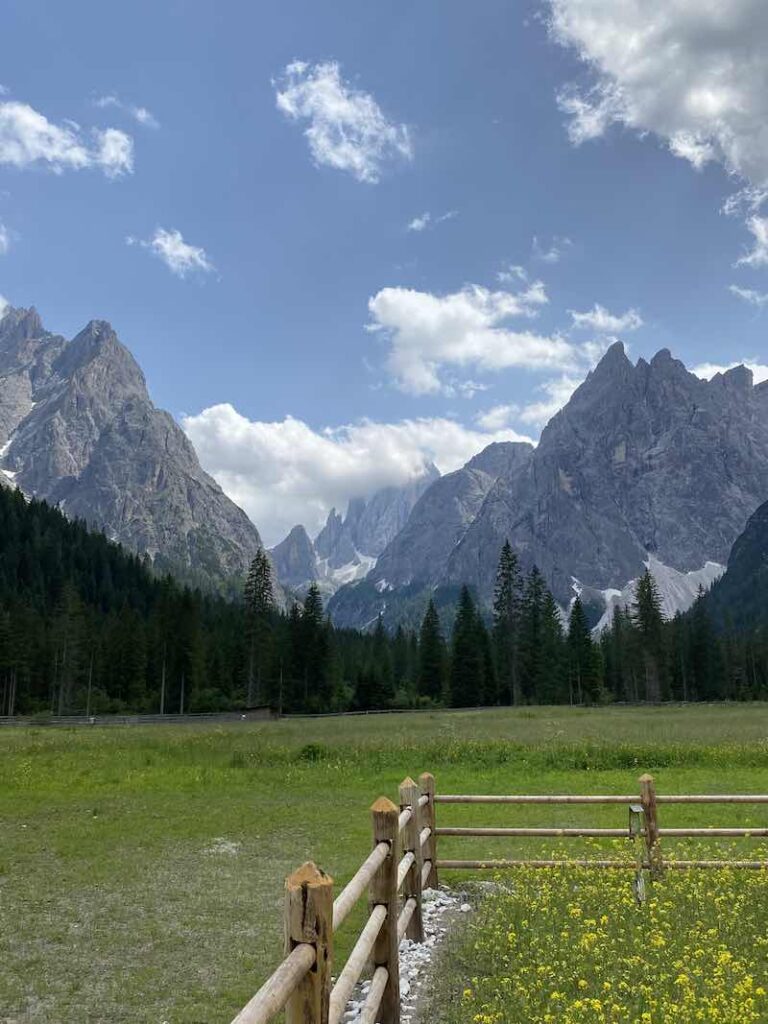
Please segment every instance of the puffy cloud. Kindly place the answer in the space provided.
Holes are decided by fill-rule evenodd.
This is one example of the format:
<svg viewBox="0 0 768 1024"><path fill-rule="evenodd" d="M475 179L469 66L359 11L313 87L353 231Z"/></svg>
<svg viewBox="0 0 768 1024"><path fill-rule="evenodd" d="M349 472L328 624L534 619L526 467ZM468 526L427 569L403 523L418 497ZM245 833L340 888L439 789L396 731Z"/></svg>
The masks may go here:
<svg viewBox="0 0 768 1024"><path fill-rule="evenodd" d="M562 375L563 376L545 381L537 389L545 395L543 399L528 404L520 410L518 418L521 422L541 428L566 404L575 390L582 382L582 378L576 376Z"/></svg>
<svg viewBox="0 0 768 1024"><path fill-rule="evenodd" d="M568 250L572 249L573 243L568 237L562 236L554 236L548 245L543 243L534 235L532 243L532 254L534 258L543 262L553 264L559 262Z"/></svg>
<svg viewBox="0 0 768 1024"><path fill-rule="evenodd" d="M475 419L478 426L485 430L500 430L507 426L519 416L520 409L517 404L511 403L509 404L498 404L478 414Z"/></svg>
<svg viewBox="0 0 768 1024"><path fill-rule="evenodd" d="M734 285L729 285L729 291L746 302L759 308L768 305L768 293L761 293L749 288L744 288Z"/></svg>
<svg viewBox="0 0 768 1024"><path fill-rule="evenodd" d="M753 237L754 241L751 249L736 261L736 266L745 266L758 267L768 265L768 217L761 217L757 215L753 215L746 220L746 225Z"/></svg>
<svg viewBox="0 0 768 1024"><path fill-rule="evenodd" d="M427 211L411 220L407 226L407 230L413 232L421 232L432 226L436 226L446 221L453 219L458 215L458 211L454 210L450 210L434 218L431 213Z"/></svg>
<svg viewBox="0 0 768 1024"><path fill-rule="evenodd" d="M709 362L700 364L692 368L691 372L701 378L709 380L719 373L724 373L728 370L740 365L746 366L752 372L755 385L768 379L768 365L749 360L733 361L726 364L717 364Z"/></svg>
<svg viewBox="0 0 768 1024"><path fill-rule="evenodd" d="M441 295L400 287L384 288L369 300L370 331L381 333L389 345L386 365L397 387L410 394L419 395L444 392L447 386L441 374L444 368L471 368L477 371L497 371L511 367L563 369L572 365L576 354L572 345L559 335L549 336L511 329L508 325L511 318L534 316L547 299L542 282L526 283L522 291L493 290L477 285L467 285L457 292Z"/></svg>
<svg viewBox="0 0 768 1024"><path fill-rule="evenodd" d="M174 229L170 230L158 228L152 238L148 240L139 240L130 235L126 240L127 244L140 246L150 250L161 259L176 276L183 278L189 273L194 271L207 272L213 271L214 267L203 248L194 246L185 242L180 231Z"/></svg>
<svg viewBox="0 0 768 1024"><path fill-rule="evenodd" d="M351 173L358 181L372 183L379 181L385 165L396 160L410 160L414 154L407 126L390 122L371 95L355 88L342 79L339 64L334 61L312 64L302 61L295 61L287 66L281 79L275 83L277 108L292 120L308 122L305 133L314 162Z"/></svg>
<svg viewBox="0 0 768 1024"><path fill-rule="evenodd" d="M55 172L93 168L99 168L109 177L116 178L133 170L133 139L115 128L94 131L94 144L85 140L80 129L71 122L59 125L50 122L45 116L26 104L14 101L0 102L0 164L7 164L22 169L38 164L46 165Z"/></svg>
<svg viewBox="0 0 768 1024"><path fill-rule="evenodd" d="M143 126L153 128L159 128L159 123L155 116L145 107L121 101L117 96L111 94L97 98L93 103L101 109L112 108L118 109L125 112L137 122Z"/></svg>
<svg viewBox="0 0 768 1024"><path fill-rule="evenodd" d="M559 95L560 106L569 118L569 135L576 144L603 135L612 123L619 123L640 133L650 131L666 142L671 151L697 167L717 159L729 172L755 185L768 184L768 6L761 0L612 0L549 0L551 33L558 42L575 50L591 71L592 83L586 90L570 86Z"/></svg>
<svg viewBox="0 0 768 1024"><path fill-rule="evenodd" d="M0 221L0 255L7 253L10 247L11 240L9 231L5 225Z"/></svg>
<svg viewBox="0 0 768 1024"><path fill-rule="evenodd" d="M11 304L6 300L4 296L0 295L0 320L2 320Z"/></svg>
<svg viewBox="0 0 768 1024"><path fill-rule="evenodd" d="M401 485L420 475L428 461L433 461L443 473L457 468L492 441L528 440L509 428L486 431L470 429L449 418L409 419L394 423L361 422L317 431L301 420L289 417L280 422L251 421L237 412L230 404L221 404L184 418L182 425L195 446L204 467L216 478L227 494L245 510L260 529L268 546L277 543L295 523L303 523L311 534L321 528L331 507L345 508L348 500L355 496L367 497L382 486Z"/></svg>
<svg viewBox="0 0 768 1024"><path fill-rule="evenodd" d="M428 227L431 221L431 214L427 210L426 212L412 219L407 226L407 231L418 232L422 232Z"/></svg>
<svg viewBox="0 0 768 1024"><path fill-rule="evenodd" d="M569 310L572 320L572 326L577 329L586 329L595 331L599 333L612 333L633 331L642 326L643 321L640 315L634 308L622 314L613 314L597 303L591 310L584 312Z"/></svg>

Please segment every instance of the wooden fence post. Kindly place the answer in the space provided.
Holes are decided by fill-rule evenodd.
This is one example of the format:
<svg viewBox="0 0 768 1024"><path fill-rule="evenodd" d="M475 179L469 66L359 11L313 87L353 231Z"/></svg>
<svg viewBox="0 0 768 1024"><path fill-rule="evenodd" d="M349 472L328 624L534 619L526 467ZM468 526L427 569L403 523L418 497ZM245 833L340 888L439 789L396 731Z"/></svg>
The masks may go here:
<svg viewBox="0 0 768 1024"><path fill-rule="evenodd" d="M386 967L388 975L377 1018L383 1024L400 1024L399 944L398 939L398 898L397 883L399 856L399 812L393 802L382 795L371 807L374 848L381 842L388 842L391 851L374 876L370 888L370 910L379 905L386 905L387 915L376 939L372 955L374 970L379 967Z"/></svg>
<svg viewBox="0 0 768 1024"><path fill-rule="evenodd" d="M652 878L659 878L663 869L663 864L660 846L655 784L653 777L646 773L640 777L641 797L645 830L645 842L648 861Z"/></svg>
<svg viewBox="0 0 768 1024"><path fill-rule="evenodd" d="M416 898L416 908L410 920L405 936L415 942L424 942L424 935L422 913L422 877L423 857L420 836L422 815L419 805L420 789L411 777L406 777L400 785L399 790L400 810L411 809L411 816L403 831L403 853L413 853L414 858L403 884L403 899Z"/></svg>
<svg viewBox="0 0 768 1024"><path fill-rule="evenodd" d="M435 779L431 773L422 773L419 778L419 783L422 793L428 797L428 801L423 810L422 820L424 825L430 828L430 836L424 848L424 859L432 862L426 882L427 888L437 888L438 884L437 861L437 838L435 834L436 821L435 808Z"/></svg>
<svg viewBox="0 0 768 1024"><path fill-rule="evenodd" d="M286 1024L328 1024L333 940L333 911L332 878L316 867L313 862L307 862L287 878L284 910L285 952L289 953L300 943L314 946L316 953L315 964L296 988L286 1004Z"/></svg>

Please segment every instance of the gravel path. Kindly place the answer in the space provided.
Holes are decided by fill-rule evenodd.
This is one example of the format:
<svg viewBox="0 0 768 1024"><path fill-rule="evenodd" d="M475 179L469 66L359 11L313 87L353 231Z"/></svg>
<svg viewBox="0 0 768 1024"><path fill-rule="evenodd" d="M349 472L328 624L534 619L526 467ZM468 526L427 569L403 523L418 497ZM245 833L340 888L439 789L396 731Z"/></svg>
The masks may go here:
<svg viewBox="0 0 768 1024"><path fill-rule="evenodd" d="M425 936L425 943L418 943L405 939L401 942L399 953L401 999L402 1005L401 1024L413 1024L416 1018L421 987L425 979L434 955L447 934L450 918L458 914L470 913L471 907L463 895L441 886L437 889L425 889L423 893L423 917ZM370 986L370 981L363 981L355 990L343 1017L344 1024L357 1024Z"/></svg>

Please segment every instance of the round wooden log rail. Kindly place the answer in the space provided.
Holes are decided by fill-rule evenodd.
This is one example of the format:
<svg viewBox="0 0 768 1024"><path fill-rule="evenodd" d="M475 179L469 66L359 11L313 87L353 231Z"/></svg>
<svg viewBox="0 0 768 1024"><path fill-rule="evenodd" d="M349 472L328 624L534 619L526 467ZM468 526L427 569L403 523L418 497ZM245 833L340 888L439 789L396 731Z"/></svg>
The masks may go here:
<svg viewBox="0 0 768 1024"><path fill-rule="evenodd" d="M295 947L234 1019L231 1024L266 1024L283 1009L298 984L312 969L315 963L316 953L313 945L303 944Z"/></svg>
<svg viewBox="0 0 768 1024"><path fill-rule="evenodd" d="M359 1020L359 1024L376 1024L379 1009L388 979L388 972L386 967L377 967L373 974L369 991L364 1004Z"/></svg>
<svg viewBox="0 0 768 1024"><path fill-rule="evenodd" d="M397 928L398 936L398 941L401 941L404 936L417 905L416 899L411 896L405 903L399 916Z"/></svg>
<svg viewBox="0 0 768 1024"><path fill-rule="evenodd" d="M748 837L763 838L768 836L768 828L730 827L702 827L700 828L659 828L657 833L661 836L676 837L700 837L704 838L713 837Z"/></svg>
<svg viewBox="0 0 768 1024"><path fill-rule="evenodd" d="M398 828L401 833L410 822L413 814L411 807L407 807L400 813L398 823Z"/></svg>
<svg viewBox="0 0 768 1024"><path fill-rule="evenodd" d="M628 828L589 828L515 827L438 827L435 831L437 836L505 836L528 837L611 837L626 838L630 835Z"/></svg>
<svg viewBox="0 0 768 1024"><path fill-rule="evenodd" d="M387 908L383 905L377 905L373 910L331 992L328 1024L336 1024L340 1021L355 985L358 981L372 952L376 939L387 915Z"/></svg>
<svg viewBox="0 0 768 1024"><path fill-rule="evenodd" d="M623 804L636 803L640 801L639 795L491 795L436 794L434 798L435 803L471 804Z"/></svg>
<svg viewBox="0 0 768 1024"><path fill-rule="evenodd" d="M423 888L427 887L433 868L433 862L430 860L425 860L422 869L422 884Z"/></svg>
<svg viewBox="0 0 768 1024"><path fill-rule="evenodd" d="M357 902L366 891L376 872L386 859L390 848L388 842L381 842L375 848L334 902L333 909L333 927L334 931L339 928Z"/></svg>
<svg viewBox="0 0 768 1024"><path fill-rule="evenodd" d="M403 883L415 861L415 856L413 852L407 852L402 858L398 866L397 883L398 892L401 888Z"/></svg>
<svg viewBox="0 0 768 1024"><path fill-rule="evenodd" d="M543 860L519 859L493 860L442 860L438 861L438 868L457 869L495 870L511 868L565 868L574 867L637 870L637 863L628 861L591 859ZM664 869L721 868L734 868L760 870L764 869L768 870L768 861L730 860L679 860L664 862ZM651 866L647 863L640 865L646 869Z"/></svg>
<svg viewBox="0 0 768 1024"><path fill-rule="evenodd" d="M684 804L688 803L695 804L717 804L722 803L745 804L759 804L768 803L768 794L673 794L661 795L657 794L656 799L657 804Z"/></svg>
<svg viewBox="0 0 768 1024"><path fill-rule="evenodd" d="M430 838L432 834L432 829L426 825L421 831L419 837L419 842L422 847L427 843Z"/></svg>

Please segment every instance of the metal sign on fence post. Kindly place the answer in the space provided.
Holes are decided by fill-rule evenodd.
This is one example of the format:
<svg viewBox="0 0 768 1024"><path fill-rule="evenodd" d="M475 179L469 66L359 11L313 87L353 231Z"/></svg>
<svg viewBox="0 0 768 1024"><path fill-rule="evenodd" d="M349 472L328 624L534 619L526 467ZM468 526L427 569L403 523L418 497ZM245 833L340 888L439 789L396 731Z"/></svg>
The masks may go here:
<svg viewBox="0 0 768 1024"><path fill-rule="evenodd" d="M645 903L646 895L645 877L643 873L643 860L644 854L643 845L638 842L642 834L642 823L643 807L639 804L629 804L629 835L636 852L636 868L633 886L635 897L638 903Z"/></svg>

